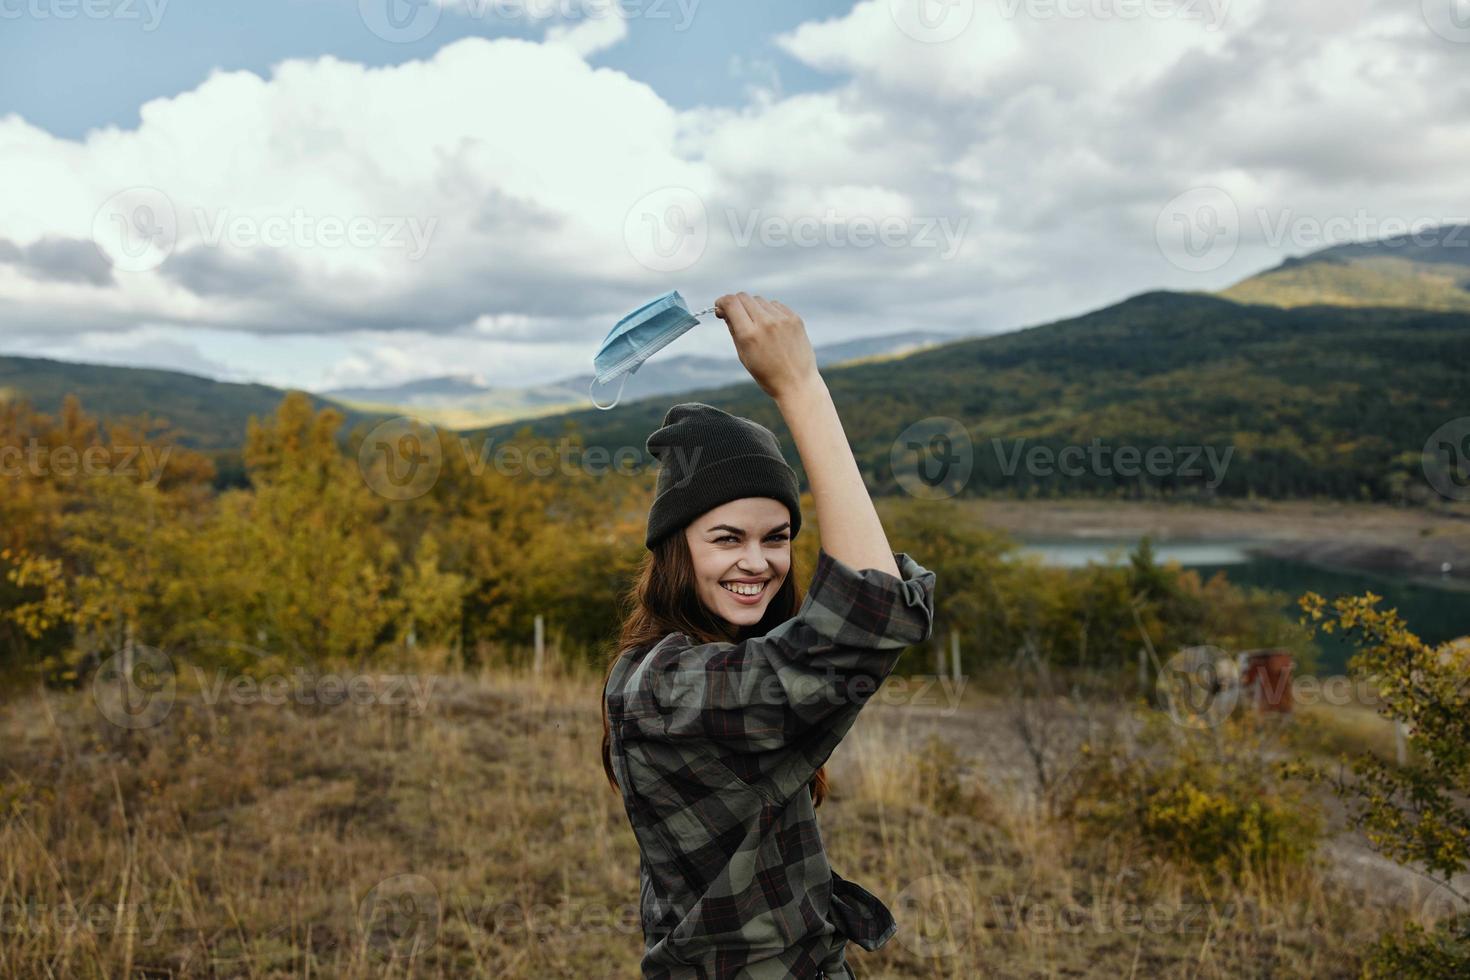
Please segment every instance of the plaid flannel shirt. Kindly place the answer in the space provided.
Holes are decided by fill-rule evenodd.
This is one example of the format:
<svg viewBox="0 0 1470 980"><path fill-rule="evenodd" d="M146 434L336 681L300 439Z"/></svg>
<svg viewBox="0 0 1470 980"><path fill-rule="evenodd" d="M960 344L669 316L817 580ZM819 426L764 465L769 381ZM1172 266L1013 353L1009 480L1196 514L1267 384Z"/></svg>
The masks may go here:
<svg viewBox="0 0 1470 980"><path fill-rule="evenodd" d="M894 553L900 579L875 569L858 570L820 550L812 582L795 616L761 636L742 641L695 644L684 633L672 633L650 648L625 651L610 673L604 693L609 720L611 761L640 850L640 913L645 942L643 977L755 980L851 975L844 959L847 940L874 951L898 929L890 911L873 894L836 874L828 864L808 785L906 648L932 636L934 574L903 553Z"/></svg>

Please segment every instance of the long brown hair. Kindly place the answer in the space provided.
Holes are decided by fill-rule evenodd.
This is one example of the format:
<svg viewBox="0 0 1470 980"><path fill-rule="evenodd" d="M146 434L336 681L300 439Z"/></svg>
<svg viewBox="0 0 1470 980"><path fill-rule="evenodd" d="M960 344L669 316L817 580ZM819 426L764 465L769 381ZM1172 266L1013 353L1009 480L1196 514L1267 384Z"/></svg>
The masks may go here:
<svg viewBox="0 0 1470 980"><path fill-rule="evenodd" d="M758 623L740 628L709 611L698 597L695 569L684 532L668 534L644 555L632 585L622 596L626 612L604 676L603 691L618 659L630 650L643 654L670 633L682 632L696 643L737 642L763 635L795 615L800 605L794 550L792 564ZM602 759L607 779L614 790L618 789L610 757L610 729L605 695L602 699L603 734ZM818 768L809 784L815 806L819 806L827 794L827 778L824 766Z"/></svg>

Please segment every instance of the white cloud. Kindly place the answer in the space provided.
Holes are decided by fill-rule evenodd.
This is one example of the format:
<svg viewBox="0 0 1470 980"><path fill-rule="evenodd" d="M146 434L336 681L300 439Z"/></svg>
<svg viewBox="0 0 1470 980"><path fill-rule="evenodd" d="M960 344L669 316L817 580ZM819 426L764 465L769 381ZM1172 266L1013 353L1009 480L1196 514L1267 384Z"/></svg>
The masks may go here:
<svg viewBox="0 0 1470 980"><path fill-rule="evenodd" d="M546 34L546 42L566 46L582 57L586 58L615 46L630 35L627 23L619 8L615 7L604 15L590 16L571 24L558 24L549 28Z"/></svg>
<svg viewBox="0 0 1470 980"><path fill-rule="evenodd" d="M675 287L701 308L731 289L776 295L805 313L816 341L919 327L972 329L1020 326L1093 307L1148 288L1215 288L1307 247L1267 247L1264 221L1368 211L1385 219L1451 216L1463 209L1463 162L1470 153L1470 74L1454 69L1467 50L1431 33L1414 6L1374 0L1284 6L1249 0L1187 7L1223 15L1217 26L1181 16L1122 18L1043 15L1044 5L978 4L974 21L953 41L923 44L899 29L887 0L868 0L837 19L807 23L776 40L789 55L838 77L829 90L782 95L774 75L742 107L675 110L648 86L585 59L628 36L621 16L555 22L543 41L462 39L424 60L375 69L329 57L281 62L269 76L217 71L192 91L143 105L138 128L96 130L80 141L58 139L13 115L0 119L0 152L8 178L0 189L0 293L11 337L27 332L54 346L152 326L197 339L201 359L344 384L479 369L492 379L548 380L585 370L612 320L641 300ZM139 271L85 269L71 244L91 240L99 210L120 189L156 187L180 223L168 261ZM1200 275L1168 265L1153 238L1157 216L1176 194L1204 184L1227 188L1243 213L1240 254L1223 268ZM663 234L699 212L629 210L671 188L688 189L708 225L699 260L663 273L649 269L627 237L630 226ZM302 359L226 357L213 336L275 334ZM719 322L682 339L676 353L729 353ZM908 240L863 246L866 225L907 221ZM357 223L361 244L330 245L332 225ZM781 241L795 229L825 238L815 248ZM946 224L963 232L950 251L933 239ZM279 245L250 242L250 233L281 232ZM1092 9L1095 0L1061 0L1066 9ZM223 229L225 241L205 244L208 229ZM739 232L766 228L745 246Z"/></svg>

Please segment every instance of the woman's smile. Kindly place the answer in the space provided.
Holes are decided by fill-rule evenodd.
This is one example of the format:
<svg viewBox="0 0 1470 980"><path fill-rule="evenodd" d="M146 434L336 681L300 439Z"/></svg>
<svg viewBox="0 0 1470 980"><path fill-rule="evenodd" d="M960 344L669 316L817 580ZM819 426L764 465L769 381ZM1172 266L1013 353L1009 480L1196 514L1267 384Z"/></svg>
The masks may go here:
<svg viewBox="0 0 1470 980"><path fill-rule="evenodd" d="M737 602L743 605L754 605L759 603L763 598L770 580L764 580L753 582L743 579L733 579L721 582L721 587Z"/></svg>

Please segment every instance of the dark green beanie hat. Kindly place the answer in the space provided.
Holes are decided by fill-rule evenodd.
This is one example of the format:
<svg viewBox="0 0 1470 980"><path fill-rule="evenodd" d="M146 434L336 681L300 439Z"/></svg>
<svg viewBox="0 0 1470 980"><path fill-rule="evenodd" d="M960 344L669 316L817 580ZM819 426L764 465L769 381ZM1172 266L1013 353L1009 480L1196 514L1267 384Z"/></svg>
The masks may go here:
<svg viewBox="0 0 1470 980"><path fill-rule="evenodd" d="M776 437L769 429L750 419L734 416L707 404L690 402L673 405L667 412L662 426L647 438L646 450L660 461L655 497L648 518L646 545L650 551L665 535L681 530L700 515L731 500L749 497L770 497L785 503L790 513L790 536L794 539L801 525L799 486L795 472L783 457Z"/></svg>

